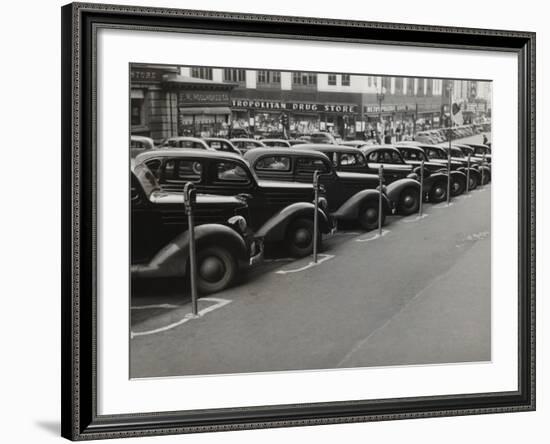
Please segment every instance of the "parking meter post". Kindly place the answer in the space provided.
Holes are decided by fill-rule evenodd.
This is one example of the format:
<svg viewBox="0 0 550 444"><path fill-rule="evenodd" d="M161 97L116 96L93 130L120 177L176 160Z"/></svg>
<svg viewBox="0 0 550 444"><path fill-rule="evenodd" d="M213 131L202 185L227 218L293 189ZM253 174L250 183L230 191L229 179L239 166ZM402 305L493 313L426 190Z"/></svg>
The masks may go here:
<svg viewBox="0 0 550 444"><path fill-rule="evenodd" d="M451 191L451 148L449 147L447 163L448 168L447 169L448 173L447 194L447 205L450 205Z"/></svg>
<svg viewBox="0 0 550 444"><path fill-rule="evenodd" d="M483 185L484 181L484 176L485 158L485 153L484 153L482 158L481 169L481 185Z"/></svg>
<svg viewBox="0 0 550 444"><path fill-rule="evenodd" d="M424 180L424 160L421 161L420 180L420 190L419 211L419 215L422 216L423 210L423 198L424 192L423 188Z"/></svg>
<svg viewBox="0 0 550 444"><path fill-rule="evenodd" d="M382 204L383 188L383 165L380 165L379 170L379 196L378 217L378 231L380 237L382 234L382 214L383 208Z"/></svg>
<svg viewBox="0 0 550 444"><path fill-rule="evenodd" d="M315 170L313 175L314 197L314 224L313 247L313 259L314 263L317 263L318 247L318 235L319 237L318 228L318 210L319 188L319 177L320 173L319 170Z"/></svg>
<svg viewBox="0 0 550 444"><path fill-rule="evenodd" d="M195 192L194 186L191 182L187 182L184 187L184 199L185 209L188 219L189 245L190 276L192 307L192 312L194 316L198 315L197 275L196 252L194 225L193 202L193 195Z"/></svg>
<svg viewBox="0 0 550 444"><path fill-rule="evenodd" d="M470 175L470 170L471 154L468 154L467 167L467 172L466 189L466 193L470 192L469 191Z"/></svg>

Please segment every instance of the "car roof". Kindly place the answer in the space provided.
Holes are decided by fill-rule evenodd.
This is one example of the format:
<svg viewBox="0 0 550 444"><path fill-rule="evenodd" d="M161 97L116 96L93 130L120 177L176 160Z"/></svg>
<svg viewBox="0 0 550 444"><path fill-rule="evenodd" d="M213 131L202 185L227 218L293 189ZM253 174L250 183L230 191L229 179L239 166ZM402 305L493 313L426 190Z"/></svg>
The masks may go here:
<svg viewBox="0 0 550 444"><path fill-rule="evenodd" d="M359 151L355 148L352 148L348 146L338 145L332 144L310 143L308 144L303 144L297 145L298 149L318 151L319 152L333 152L352 153L356 153Z"/></svg>
<svg viewBox="0 0 550 444"><path fill-rule="evenodd" d="M284 139L272 138L264 138L259 141L263 142L267 142L265 141L272 142L283 142L288 143L288 140Z"/></svg>
<svg viewBox="0 0 550 444"><path fill-rule="evenodd" d="M175 137L170 137L165 140L167 141L172 140L176 140L180 141L184 140L189 141L200 142L204 142L204 140L200 138L188 136L173 136Z"/></svg>
<svg viewBox="0 0 550 444"><path fill-rule="evenodd" d="M153 139L149 137L145 136L137 135L131 135L131 140L142 141L148 141L153 142Z"/></svg>
<svg viewBox="0 0 550 444"><path fill-rule="evenodd" d="M276 148L263 148L254 148L248 151L244 155L244 159L248 161L252 164L261 156L265 154L276 156L298 156L300 155L307 156L329 161L328 157L324 153L317 151L298 148L294 148L291 150L283 148L280 149Z"/></svg>
<svg viewBox="0 0 550 444"><path fill-rule="evenodd" d="M416 145L399 145L395 147L399 150L402 149L404 149L414 151L419 151L424 152L424 150L418 146Z"/></svg>
<svg viewBox="0 0 550 444"><path fill-rule="evenodd" d="M249 142L262 143L262 141L260 140L255 139L251 138L230 138L232 139L228 139L232 142Z"/></svg>
<svg viewBox="0 0 550 444"><path fill-rule="evenodd" d="M153 158L164 157L199 157L213 159L218 159L243 160L241 156L235 153L226 152L222 151L193 149L178 148L162 149L147 151L136 156L135 160L136 164L145 162Z"/></svg>

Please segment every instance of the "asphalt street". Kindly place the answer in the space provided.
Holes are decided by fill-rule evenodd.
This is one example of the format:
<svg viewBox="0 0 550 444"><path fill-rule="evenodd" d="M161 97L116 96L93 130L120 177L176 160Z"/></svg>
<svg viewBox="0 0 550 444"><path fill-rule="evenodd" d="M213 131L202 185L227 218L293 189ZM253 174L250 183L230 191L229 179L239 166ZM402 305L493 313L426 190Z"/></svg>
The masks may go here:
<svg viewBox="0 0 550 444"><path fill-rule="evenodd" d="M318 264L311 266L311 257L293 261L284 257L270 260L250 271L236 287L199 300L200 318L189 317L191 306L183 285L174 282L146 285L132 297L130 355L130 373L132 378L206 374L220 374L271 371L481 361L491 360L490 225L490 185L457 198L450 204L424 205L425 217L390 217L382 236L350 229L340 232L326 240Z"/></svg>

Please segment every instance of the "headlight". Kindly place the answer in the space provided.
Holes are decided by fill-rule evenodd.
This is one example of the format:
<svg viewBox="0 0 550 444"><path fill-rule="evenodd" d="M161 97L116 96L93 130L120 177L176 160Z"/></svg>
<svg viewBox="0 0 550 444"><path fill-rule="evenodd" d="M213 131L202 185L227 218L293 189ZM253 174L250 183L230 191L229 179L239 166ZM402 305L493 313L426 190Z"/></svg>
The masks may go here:
<svg viewBox="0 0 550 444"><path fill-rule="evenodd" d="M471 166L473 167L473 168L477 170L479 170L479 165L477 164L475 164Z"/></svg>
<svg viewBox="0 0 550 444"><path fill-rule="evenodd" d="M382 193L385 194L387 193L387 189L385 185L382 185ZM379 186L375 188L377 189L376 190L380 191L380 186Z"/></svg>
<svg viewBox="0 0 550 444"><path fill-rule="evenodd" d="M247 229L247 224L246 219L242 216L237 216L239 215L231 217L228 221L228 224L238 231L243 234L245 234Z"/></svg>
<svg viewBox="0 0 550 444"><path fill-rule="evenodd" d="M324 197L320 197L318 200L318 204L319 208L320 208L324 211L326 211L328 208L328 202L326 198Z"/></svg>

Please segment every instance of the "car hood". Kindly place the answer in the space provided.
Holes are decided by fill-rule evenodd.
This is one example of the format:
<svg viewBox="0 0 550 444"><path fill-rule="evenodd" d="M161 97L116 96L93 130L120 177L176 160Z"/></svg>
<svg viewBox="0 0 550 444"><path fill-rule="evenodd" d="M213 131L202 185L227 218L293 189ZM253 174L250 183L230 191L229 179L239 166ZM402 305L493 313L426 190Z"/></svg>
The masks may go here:
<svg viewBox="0 0 550 444"><path fill-rule="evenodd" d="M364 180L378 180L379 176L377 174L365 173L350 172L338 171L337 174L339 178L343 179Z"/></svg>

